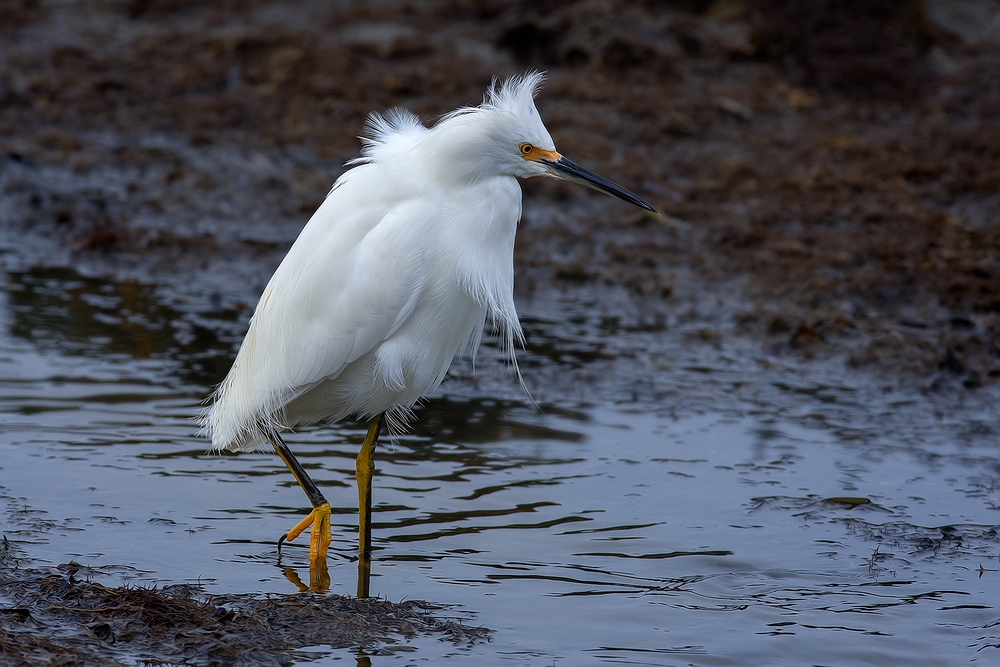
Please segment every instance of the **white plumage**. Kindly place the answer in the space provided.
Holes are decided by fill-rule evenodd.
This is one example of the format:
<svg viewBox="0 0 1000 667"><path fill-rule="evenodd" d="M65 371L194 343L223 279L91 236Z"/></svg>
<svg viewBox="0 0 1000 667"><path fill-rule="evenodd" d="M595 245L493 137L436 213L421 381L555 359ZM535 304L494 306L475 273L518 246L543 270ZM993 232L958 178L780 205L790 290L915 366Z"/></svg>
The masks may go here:
<svg viewBox="0 0 1000 667"><path fill-rule="evenodd" d="M497 324L510 351L522 335L513 301L513 248L522 195L515 177L547 173L538 163L523 159L518 145L526 142L554 153L554 146L534 106L533 96L541 80L540 73L512 79L491 91L482 106L455 110L429 130L405 110L371 116L363 156L337 180L323 204L308 222L264 290L234 364L201 421L214 449L249 451L267 443L262 426L282 429L350 416L372 417L383 412L402 417L418 398L439 386L455 356L465 347L474 356L487 318Z"/></svg>
<svg viewBox="0 0 1000 667"><path fill-rule="evenodd" d="M372 417L386 412L390 423L402 421L414 401L439 386L454 358L464 347L474 356L487 318L498 327L510 356L522 335L513 300L515 229L521 213L521 189L515 177L550 176L576 181L652 211L650 205L632 193L559 155L532 100L543 78L540 73L529 73L492 87L482 105L451 111L430 130L406 110L371 115L362 154L336 182L322 205L310 219L265 288L233 366L200 421L215 450L251 451L270 441L266 433L351 416Z"/></svg>
<svg viewBox="0 0 1000 667"><path fill-rule="evenodd" d="M213 395L213 404L200 416L203 430L216 450L250 451L270 443L305 491L314 509L278 540L278 549L310 526L310 580L313 590L327 589L326 554L331 542L330 504L279 436L281 429L353 416L373 419L356 463L359 498L359 596L367 596L370 571L371 495L375 448L383 422L400 427L413 403L440 384L454 358L464 347L474 356L488 319L501 331L503 344L511 356L522 335L513 300L515 230L521 211L521 190L516 178L546 175L576 181L652 211L650 205L632 193L559 155L536 110L533 98L541 82L541 73L512 78L488 92L482 105L453 111L428 130L412 114L399 110L371 116L362 156L340 177L290 249L264 290L232 369Z"/></svg>

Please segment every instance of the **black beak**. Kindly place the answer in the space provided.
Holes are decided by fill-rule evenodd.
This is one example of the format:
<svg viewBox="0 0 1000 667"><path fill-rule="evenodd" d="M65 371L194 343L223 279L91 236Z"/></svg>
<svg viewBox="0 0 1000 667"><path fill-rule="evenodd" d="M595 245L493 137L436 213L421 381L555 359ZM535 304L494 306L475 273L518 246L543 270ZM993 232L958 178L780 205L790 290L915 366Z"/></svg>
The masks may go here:
<svg viewBox="0 0 1000 667"><path fill-rule="evenodd" d="M658 212L651 205L630 191L572 161L560 156L558 160L553 161L545 159L539 161L547 166L553 175L573 181L622 200L654 213Z"/></svg>

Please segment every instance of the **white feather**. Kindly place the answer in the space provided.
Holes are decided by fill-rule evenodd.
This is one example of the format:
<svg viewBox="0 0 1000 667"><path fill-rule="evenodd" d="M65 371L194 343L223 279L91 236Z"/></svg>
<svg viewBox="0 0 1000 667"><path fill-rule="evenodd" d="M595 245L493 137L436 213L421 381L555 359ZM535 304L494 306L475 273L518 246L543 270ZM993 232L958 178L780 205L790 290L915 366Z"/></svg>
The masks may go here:
<svg viewBox="0 0 1000 667"><path fill-rule="evenodd" d="M265 427L282 429L355 415L367 418L386 411L398 427L404 425L411 405L440 384L456 354L464 348L475 354L487 319L500 328L506 353L523 339L513 300L513 253L516 225L521 213L521 191L514 175L528 175L516 147L522 140L551 150L552 144L531 99L542 78L534 73L492 89L482 106L454 111L429 130L413 115L399 110L371 117L362 156L334 185L325 201L311 218L265 288L231 371L213 395L213 402L200 421L215 450L252 450L266 444Z"/></svg>

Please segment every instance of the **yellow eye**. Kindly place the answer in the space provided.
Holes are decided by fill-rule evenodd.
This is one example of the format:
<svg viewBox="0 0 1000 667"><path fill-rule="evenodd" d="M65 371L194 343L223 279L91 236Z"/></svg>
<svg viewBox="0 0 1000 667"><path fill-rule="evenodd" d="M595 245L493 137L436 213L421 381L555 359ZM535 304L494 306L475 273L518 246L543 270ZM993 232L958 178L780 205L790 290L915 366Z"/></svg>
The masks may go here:
<svg viewBox="0 0 1000 667"><path fill-rule="evenodd" d="M522 143L519 148L522 154L527 155L531 153L534 149L530 143Z"/></svg>

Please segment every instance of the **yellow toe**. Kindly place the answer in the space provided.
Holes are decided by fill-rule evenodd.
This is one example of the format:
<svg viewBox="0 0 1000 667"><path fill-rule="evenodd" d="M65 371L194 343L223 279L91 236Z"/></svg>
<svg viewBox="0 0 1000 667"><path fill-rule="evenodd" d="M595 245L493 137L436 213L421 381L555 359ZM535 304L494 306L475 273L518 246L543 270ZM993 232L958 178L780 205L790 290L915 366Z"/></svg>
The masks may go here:
<svg viewBox="0 0 1000 667"><path fill-rule="evenodd" d="M331 514L331 507L327 502L320 506L315 508L302 520L287 532L285 540L291 541L300 535L306 528L312 527L310 541L310 558L311 562L325 557L332 540L330 520Z"/></svg>
<svg viewBox="0 0 1000 667"><path fill-rule="evenodd" d="M319 559L325 561L328 549L332 541L331 527L330 523L331 511L331 507L327 502L322 505L314 509L310 516L313 518L310 545L310 563L316 563Z"/></svg>
<svg viewBox="0 0 1000 667"><path fill-rule="evenodd" d="M313 511L286 533L286 541L292 541L297 537L307 528L314 523L315 517L315 508Z"/></svg>

